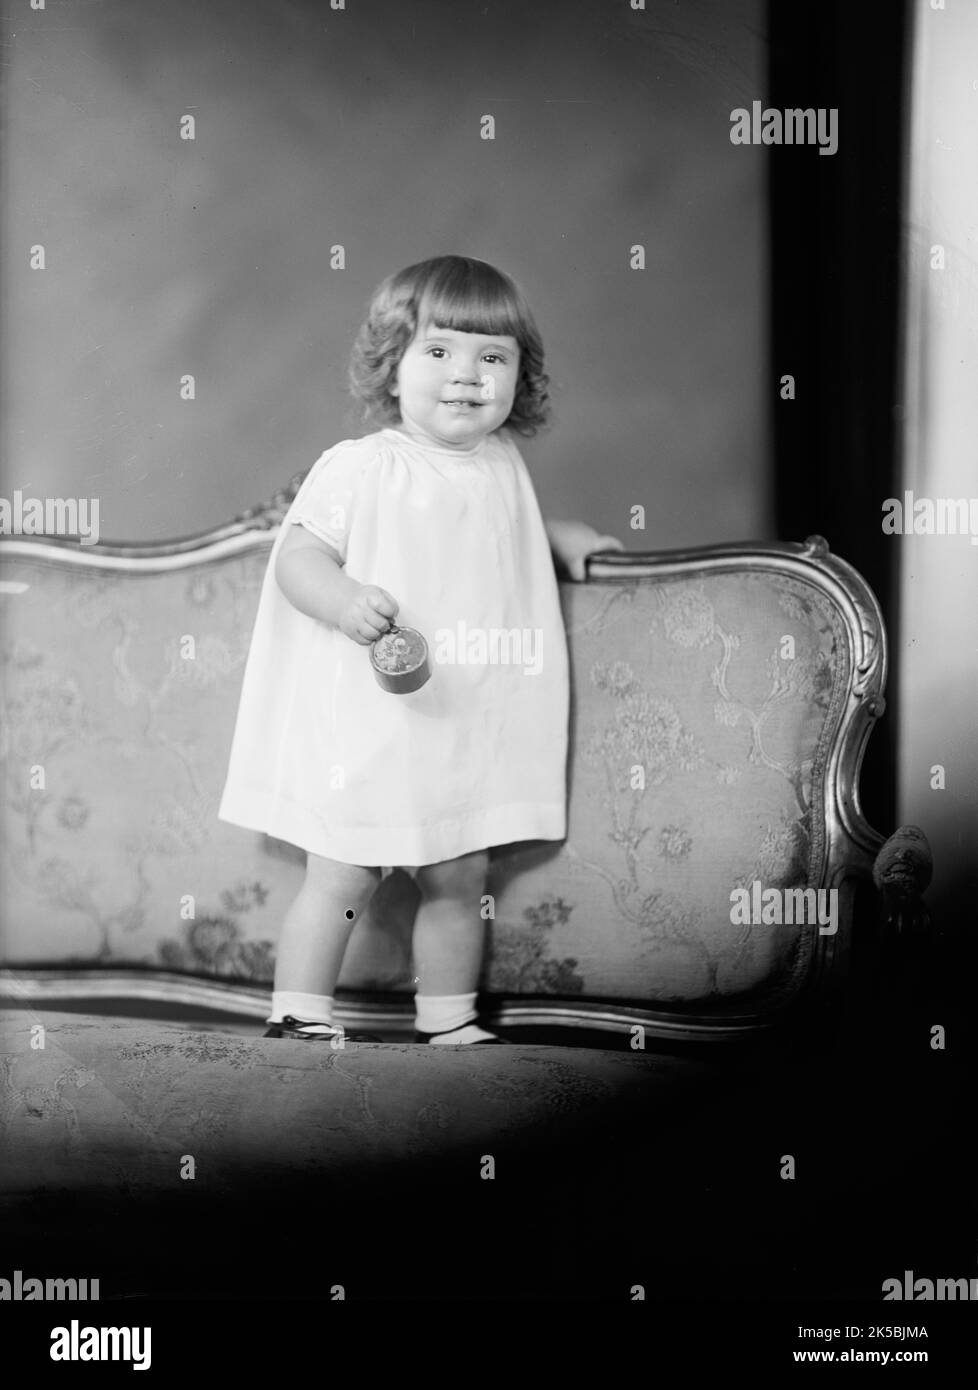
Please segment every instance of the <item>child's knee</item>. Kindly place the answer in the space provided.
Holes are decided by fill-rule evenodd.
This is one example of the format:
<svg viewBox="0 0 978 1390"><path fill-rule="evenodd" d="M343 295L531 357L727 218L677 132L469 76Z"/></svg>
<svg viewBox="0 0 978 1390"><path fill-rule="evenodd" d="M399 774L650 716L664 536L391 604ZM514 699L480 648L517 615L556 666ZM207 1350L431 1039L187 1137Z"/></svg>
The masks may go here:
<svg viewBox="0 0 978 1390"><path fill-rule="evenodd" d="M468 895L481 896L484 889L488 868L489 856L487 850L461 856L455 859L419 867L414 877L423 896L463 898Z"/></svg>
<svg viewBox="0 0 978 1390"><path fill-rule="evenodd" d="M368 903L381 879L382 873L380 867L353 865L327 859L310 853L307 860L306 885L317 894L331 898L340 897L348 904L348 911L357 916Z"/></svg>

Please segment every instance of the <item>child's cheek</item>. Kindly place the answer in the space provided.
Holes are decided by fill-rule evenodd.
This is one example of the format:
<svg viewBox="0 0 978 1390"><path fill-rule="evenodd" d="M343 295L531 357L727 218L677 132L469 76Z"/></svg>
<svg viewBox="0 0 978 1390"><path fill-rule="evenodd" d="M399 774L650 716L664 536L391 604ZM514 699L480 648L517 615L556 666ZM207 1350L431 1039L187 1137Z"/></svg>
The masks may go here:
<svg viewBox="0 0 978 1390"><path fill-rule="evenodd" d="M511 404L515 396L516 380L514 375L508 372L502 373L493 373L492 388L494 398L501 404Z"/></svg>

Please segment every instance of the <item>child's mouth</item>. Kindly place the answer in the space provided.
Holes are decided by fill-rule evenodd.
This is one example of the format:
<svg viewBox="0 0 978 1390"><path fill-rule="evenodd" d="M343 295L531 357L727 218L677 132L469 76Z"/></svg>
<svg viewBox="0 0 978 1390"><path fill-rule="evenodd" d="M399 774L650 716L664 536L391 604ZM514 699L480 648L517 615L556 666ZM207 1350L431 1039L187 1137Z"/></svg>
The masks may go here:
<svg viewBox="0 0 978 1390"><path fill-rule="evenodd" d="M451 408L465 410L480 408L481 403L477 402L461 400L450 400L442 403Z"/></svg>

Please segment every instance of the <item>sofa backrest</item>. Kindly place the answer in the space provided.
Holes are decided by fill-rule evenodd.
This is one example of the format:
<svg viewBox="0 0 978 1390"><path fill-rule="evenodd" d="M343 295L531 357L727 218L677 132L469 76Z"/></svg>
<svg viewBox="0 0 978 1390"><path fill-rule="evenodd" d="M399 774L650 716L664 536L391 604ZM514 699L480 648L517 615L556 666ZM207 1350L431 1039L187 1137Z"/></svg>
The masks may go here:
<svg viewBox="0 0 978 1390"><path fill-rule="evenodd" d="M667 1033L758 1026L843 963L850 929L852 879L867 876L880 841L859 810L857 774L865 739L882 705L886 645L878 606L860 577L815 538L803 545L759 544L591 560L588 583L560 586L573 668L568 840L496 847L491 868L492 918L484 987L523 1004L523 1019L636 1017ZM25 984L74 972L105 993L112 978L149 980L160 992L193 1000L210 986L227 998L255 998L271 985L278 925L302 878L302 852L216 819L253 617L284 494L275 503L211 534L170 545L81 547L67 541L0 540L4 877L0 893L2 964ZM417 889L400 871L387 878L355 931L340 985L399 1001L414 990L410 935ZM824 923L750 921L766 890L834 890L792 903L823 910Z"/></svg>

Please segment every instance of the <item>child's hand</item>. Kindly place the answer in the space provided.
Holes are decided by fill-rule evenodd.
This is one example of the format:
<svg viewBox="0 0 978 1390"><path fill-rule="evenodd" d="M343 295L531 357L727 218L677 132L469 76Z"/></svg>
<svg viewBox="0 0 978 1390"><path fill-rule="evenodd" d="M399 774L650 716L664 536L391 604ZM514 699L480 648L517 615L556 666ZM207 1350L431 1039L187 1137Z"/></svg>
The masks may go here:
<svg viewBox="0 0 978 1390"><path fill-rule="evenodd" d="M586 557L602 550L625 550L624 544L613 536L601 534L588 524L575 521L547 521L546 528L552 551L573 580L581 582L586 578Z"/></svg>
<svg viewBox="0 0 978 1390"><path fill-rule="evenodd" d="M370 585L359 585L341 616L338 625L341 631L358 645L370 645L390 629L391 621L396 617L400 605L382 588Z"/></svg>

